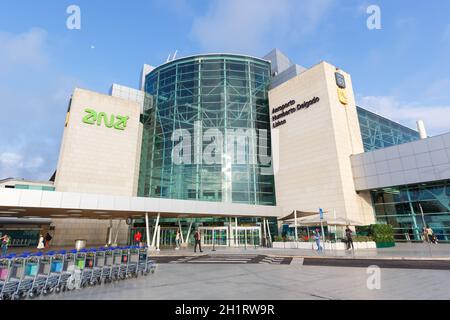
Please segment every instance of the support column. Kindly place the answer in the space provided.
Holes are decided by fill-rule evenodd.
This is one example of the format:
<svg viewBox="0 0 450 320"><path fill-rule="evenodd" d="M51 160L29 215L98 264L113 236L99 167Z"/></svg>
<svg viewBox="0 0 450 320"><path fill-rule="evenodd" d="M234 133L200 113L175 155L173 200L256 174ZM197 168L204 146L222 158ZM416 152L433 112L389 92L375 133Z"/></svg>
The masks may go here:
<svg viewBox="0 0 450 320"><path fill-rule="evenodd" d="M270 230L270 226L268 220L269 219L266 219L267 227L268 232L269 240L268 242L270 243L272 242Z"/></svg>
<svg viewBox="0 0 450 320"><path fill-rule="evenodd" d="M149 226L148 213L145 213L145 217L146 231L146 237L147 247L150 247L150 231Z"/></svg>
<svg viewBox="0 0 450 320"><path fill-rule="evenodd" d="M267 239L266 224L266 219L264 218L262 218L263 231L264 235L264 246L267 247Z"/></svg>
<svg viewBox="0 0 450 320"><path fill-rule="evenodd" d="M262 247L262 233L261 226L260 226L258 231L259 237L259 247Z"/></svg>
<svg viewBox="0 0 450 320"><path fill-rule="evenodd" d="M247 229L245 226L244 233L244 245L246 251L247 249Z"/></svg>
<svg viewBox="0 0 450 320"><path fill-rule="evenodd" d="M236 216L235 219L235 236L234 234L235 246L238 247L239 245L238 230L238 221Z"/></svg>
<svg viewBox="0 0 450 320"><path fill-rule="evenodd" d="M295 233L295 239L297 248L298 250L298 237L297 222L297 210L294 210L294 219L295 223L294 221Z"/></svg>
<svg viewBox="0 0 450 320"><path fill-rule="evenodd" d="M186 238L186 243L185 241L186 246L188 246L188 242L189 240L190 234L192 227L192 225L194 220L192 217L189 227L188 232Z"/></svg>
<svg viewBox="0 0 450 320"><path fill-rule="evenodd" d="M156 251L160 251L160 241L161 229L160 225L158 225L157 230L157 236Z"/></svg>
<svg viewBox="0 0 450 320"><path fill-rule="evenodd" d="M185 242L184 243L184 238L182 230L181 223L180 219L178 219L179 230L180 232L181 239L181 243L184 244Z"/></svg>
<svg viewBox="0 0 450 320"><path fill-rule="evenodd" d="M229 217L229 221L228 234L227 241L228 239L228 246L231 247L231 243L232 227L232 219L233 218Z"/></svg>
<svg viewBox="0 0 450 320"><path fill-rule="evenodd" d="M122 221L123 220L119 220L116 231L115 237L114 244L117 244L117 240L119 231L120 225Z"/></svg>
<svg viewBox="0 0 450 320"><path fill-rule="evenodd" d="M158 213L155 225L152 241L151 246L153 248L155 247L155 243L156 235L158 230L160 215L160 213Z"/></svg>
<svg viewBox="0 0 450 320"><path fill-rule="evenodd" d="M113 226L113 222L111 218L110 220L110 224L108 232L108 241L107 245L110 246L112 243L112 238Z"/></svg>

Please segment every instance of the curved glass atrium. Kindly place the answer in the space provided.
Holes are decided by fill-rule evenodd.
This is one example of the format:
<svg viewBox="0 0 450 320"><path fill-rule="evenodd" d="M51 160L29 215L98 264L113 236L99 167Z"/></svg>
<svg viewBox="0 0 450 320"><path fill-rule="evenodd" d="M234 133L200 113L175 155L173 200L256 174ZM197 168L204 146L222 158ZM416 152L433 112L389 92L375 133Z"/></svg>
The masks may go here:
<svg viewBox="0 0 450 320"><path fill-rule="evenodd" d="M218 54L189 57L169 62L155 69L146 77L145 88L147 95L142 122L144 127L142 146L138 196L148 197L271 205L275 205L275 192L273 172L271 165L270 127L268 93L270 82L270 62L247 56Z"/></svg>

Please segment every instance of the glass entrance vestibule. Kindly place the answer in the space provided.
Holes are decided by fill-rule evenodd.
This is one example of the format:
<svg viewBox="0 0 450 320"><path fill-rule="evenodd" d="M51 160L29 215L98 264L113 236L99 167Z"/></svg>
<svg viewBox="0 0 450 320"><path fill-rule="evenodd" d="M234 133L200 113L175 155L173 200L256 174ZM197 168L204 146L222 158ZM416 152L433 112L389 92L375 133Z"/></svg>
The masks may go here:
<svg viewBox="0 0 450 320"><path fill-rule="evenodd" d="M196 229L200 231L202 245L208 247L208 246L229 247L241 247L262 246L268 242L271 234L268 230L269 223L265 218L260 222L255 217L254 221L243 221L241 226L239 222L228 218L216 219L211 219L203 218L201 219L190 218L186 219L165 219L149 221L149 242L152 247L161 248L176 248L176 239L177 230L181 230L181 246L194 245L195 241L194 236ZM142 242L147 243L147 237L145 225L145 221L135 220L129 229L128 240L129 243L134 243L134 235L139 231L142 236ZM262 221L265 221L263 225Z"/></svg>
<svg viewBox="0 0 450 320"><path fill-rule="evenodd" d="M260 246L262 242L262 234L260 226L238 226L240 227L232 226L212 227L199 227L200 232L201 236L201 241L202 245L207 246L233 246L237 247L254 246Z"/></svg>

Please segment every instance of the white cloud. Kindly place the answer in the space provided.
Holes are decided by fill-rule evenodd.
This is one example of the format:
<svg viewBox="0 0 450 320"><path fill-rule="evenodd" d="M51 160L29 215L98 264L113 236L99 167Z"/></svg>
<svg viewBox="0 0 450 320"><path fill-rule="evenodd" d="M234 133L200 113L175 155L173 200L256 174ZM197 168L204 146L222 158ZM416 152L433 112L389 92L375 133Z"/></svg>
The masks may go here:
<svg viewBox="0 0 450 320"><path fill-rule="evenodd" d="M312 33L331 7L333 0L283 0L273 1L247 0L217 0L210 3L205 15L194 18L191 33L191 37L198 42L203 49L209 51L250 52L256 54L273 47L270 40L284 42L291 40L298 40L302 37Z"/></svg>
<svg viewBox="0 0 450 320"><path fill-rule="evenodd" d="M445 29L443 33L443 41L446 42L450 42L450 24L448 24Z"/></svg>
<svg viewBox="0 0 450 320"><path fill-rule="evenodd" d="M1 154L0 155L0 163L5 166L11 166L15 165L24 158L20 155L15 153L5 152Z"/></svg>
<svg viewBox="0 0 450 320"><path fill-rule="evenodd" d="M434 81L429 83L429 84L425 89L424 93L428 98L428 99L436 101L437 100L450 100L450 78L443 78L441 79L437 79Z"/></svg>
<svg viewBox="0 0 450 320"><path fill-rule="evenodd" d="M7 177L22 178L24 173L30 175L35 179L46 180L50 177L44 169L45 161L42 157L37 155L33 155L29 153L22 154L15 151L8 151L6 152L0 153L0 179L7 178Z"/></svg>
<svg viewBox="0 0 450 320"><path fill-rule="evenodd" d="M403 103L395 98L388 96L365 96L358 99L358 104L362 107L374 112L380 115L400 123L414 129L416 128L416 120L424 120L428 135L435 135L450 132L450 123L449 119L450 109L450 105L412 105L407 103Z"/></svg>
<svg viewBox="0 0 450 320"><path fill-rule="evenodd" d="M55 69L49 62L54 59L51 53L46 31L34 28L20 34L13 34L0 31L0 109L3 113L2 124L0 128L0 178L9 177L32 179L48 179L55 169L68 101L70 94L77 83L76 79L70 77Z"/></svg>
<svg viewBox="0 0 450 320"><path fill-rule="evenodd" d="M41 157L30 157L28 158L24 155L12 152L5 152L0 154L0 162L3 166L10 167L16 167L22 169L33 169L41 167L45 160Z"/></svg>
<svg viewBox="0 0 450 320"><path fill-rule="evenodd" d="M45 44L47 37L46 31L38 28L33 28L27 32L16 35L9 33L0 31L0 69L5 72L17 65L21 65L26 67L41 68L46 66L48 62L48 55L45 48Z"/></svg>

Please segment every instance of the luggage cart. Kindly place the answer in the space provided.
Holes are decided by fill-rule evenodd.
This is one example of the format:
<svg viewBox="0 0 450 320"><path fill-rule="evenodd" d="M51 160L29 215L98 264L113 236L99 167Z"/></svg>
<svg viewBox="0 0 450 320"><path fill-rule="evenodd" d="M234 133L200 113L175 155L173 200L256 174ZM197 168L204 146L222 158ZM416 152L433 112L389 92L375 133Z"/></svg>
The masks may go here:
<svg viewBox="0 0 450 320"><path fill-rule="evenodd" d="M139 247L135 246L130 246L132 247L128 247L129 254L128 258L127 269L126 277L128 278L133 277L137 278L138 277L138 273L139 253Z"/></svg>
<svg viewBox="0 0 450 320"><path fill-rule="evenodd" d="M156 269L156 263L152 260L149 258L148 251L148 247L140 247L139 250L139 255L138 272L140 272L142 276L143 275L147 275L151 272L152 273L154 273Z"/></svg>
<svg viewBox="0 0 450 320"><path fill-rule="evenodd" d="M100 249L93 249L95 253L94 267L93 276L94 281L95 279L96 284L102 284L103 277L103 270L105 267L105 251L107 251L103 248L98 248Z"/></svg>
<svg viewBox="0 0 450 320"><path fill-rule="evenodd" d="M128 247L120 247L121 257L121 262L119 270L119 279L123 280L127 277L127 273L129 257L129 251Z"/></svg>
<svg viewBox="0 0 450 320"><path fill-rule="evenodd" d="M75 262L75 268L81 271L81 281L80 286L81 288L85 288L91 281L93 271L92 268L94 262L92 256L88 254L88 250L84 249L82 249L82 250L76 253Z"/></svg>
<svg viewBox="0 0 450 320"><path fill-rule="evenodd" d="M9 281L11 277L12 262L13 256L6 256L0 259L0 300L8 300L12 299L13 294L16 292L19 282L15 281L13 282ZM12 278L14 279L14 275Z"/></svg>
<svg viewBox="0 0 450 320"><path fill-rule="evenodd" d="M147 269L149 273L150 271L153 275L155 273L156 269L157 266L156 261L152 260L148 258L147 263Z"/></svg>
<svg viewBox="0 0 450 320"><path fill-rule="evenodd" d="M92 273L90 278L88 284L92 286L99 284L101 284L101 280L102 270L104 262L104 257L101 252L97 253L97 249L90 249L86 254L86 268L91 269ZM103 262L102 260L101 262L102 258L103 256Z"/></svg>
<svg viewBox="0 0 450 320"><path fill-rule="evenodd" d="M10 259L6 258L7 257L3 257L1 258L0 259L0 300L2 300L1 297L2 290L8 276L9 270Z"/></svg>
<svg viewBox="0 0 450 320"><path fill-rule="evenodd" d="M112 249L112 255L113 261L111 273L111 279L114 281L116 281L120 279L120 269L122 262L122 249L119 247L115 247L113 248Z"/></svg>
<svg viewBox="0 0 450 320"><path fill-rule="evenodd" d="M41 295L43 293L49 274L50 274L51 260L50 256L43 255L43 253L39 252L31 255L29 261L31 261L30 264L27 260L27 267L29 264L33 274L35 274L34 281L33 281L31 290L29 292L28 296L31 298ZM37 271L34 270L34 263L37 262Z"/></svg>
<svg viewBox="0 0 450 320"><path fill-rule="evenodd" d="M56 287L55 292L58 293L61 291L66 291L68 287L67 286L69 278L72 276L74 268L75 268L75 256L77 251L73 250L68 252L64 250L62 250L57 253L64 257L63 258L63 262L61 274L59 281Z"/></svg>
<svg viewBox="0 0 450 320"><path fill-rule="evenodd" d="M139 251L139 255L138 270L136 271L142 275L148 275L149 271L147 269L147 255L148 255L146 247L141 247L137 250Z"/></svg>
<svg viewBox="0 0 450 320"><path fill-rule="evenodd" d="M37 274L37 270L38 264L39 259L35 257L33 259L28 253L24 253L20 256L13 257L10 265L10 269L7 281L4 288L3 293L4 295L6 292L6 299L12 299L12 300L25 298L30 292L35 278Z"/></svg>
<svg viewBox="0 0 450 320"><path fill-rule="evenodd" d="M63 255L52 251L53 252L48 252L47 254L50 259L50 268L46 283L45 283L43 291L43 294L46 295L53 292L57 287L60 281L60 278L62 274L62 272L64 257Z"/></svg>
<svg viewBox="0 0 450 320"><path fill-rule="evenodd" d="M109 249L102 248L101 250L104 252L104 265L102 271L102 279L103 283L108 283L112 282L112 278L113 260L113 250Z"/></svg>

